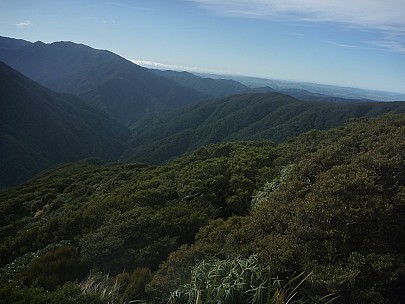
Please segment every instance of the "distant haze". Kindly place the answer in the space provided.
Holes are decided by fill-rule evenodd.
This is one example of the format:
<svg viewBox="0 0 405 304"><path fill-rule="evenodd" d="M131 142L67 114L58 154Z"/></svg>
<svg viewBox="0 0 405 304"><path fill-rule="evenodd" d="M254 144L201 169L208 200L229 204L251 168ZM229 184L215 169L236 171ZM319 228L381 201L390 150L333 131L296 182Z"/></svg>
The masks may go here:
<svg viewBox="0 0 405 304"><path fill-rule="evenodd" d="M305 90L309 92L314 93L343 98L366 99L377 101L405 101L405 93L399 93L369 89L365 89L313 83L282 80L247 76L243 75L232 75L232 73L225 71L211 71L206 69L195 67L191 67L177 66L147 61L142 61L132 60L134 63L150 69L181 71L187 71L199 76L216 79L230 79L235 80L249 87L253 88L270 87L275 90L284 90L288 89Z"/></svg>

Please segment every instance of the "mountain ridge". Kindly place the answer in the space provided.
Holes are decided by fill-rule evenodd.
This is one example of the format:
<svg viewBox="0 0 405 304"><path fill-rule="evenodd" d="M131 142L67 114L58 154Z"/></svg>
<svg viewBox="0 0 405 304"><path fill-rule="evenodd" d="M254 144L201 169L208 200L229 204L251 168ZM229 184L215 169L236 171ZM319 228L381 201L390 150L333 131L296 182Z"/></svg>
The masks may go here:
<svg viewBox="0 0 405 304"><path fill-rule="evenodd" d="M103 111L124 125L135 121L147 113L157 113L206 99L207 96L189 88L181 86L176 82L156 75L148 70L133 63L109 51L94 49L88 46L71 42L56 42L48 44L39 41L24 45L8 53L0 52L0 59L28 77L55 91L73 94L78 96L91 105ZM0 41L0 45L5 39Z"/></svg>
<svg viewBox="0 0 405 304"><path fill-rule="evenodd" d="M313 129L323 130L339 126L351 118L365 117L374 117L387 112L405 113L405 102L338 103L301 101L290 96L279 93L251 93L249 94L235 95L221 99L209 101L185 108L176 110L175 112L134 126L134 130L131 142L132 149L127 152L124 157L131 160L161 163L206 144L227 141L250 140L269 140L279 143L288 138Z"/></svg>
<svg viewBox="0 0 405 304"><path fill-rule="evenodd" d="M175 81L182 85L196 90L212 98L219 98L232 95L251 92L250 88L237 81L229 79L219 79L205 78L201 77L189 72L184 71L180 72L168 70L159 70L153 69L152 72L158 75Z"/></svg>
<svg viewBox="0 0 405 304"><path fill-rule="evenodd" d="M332 91L327 95L325 90L321 93L317 92L317 87L315 84L311 87L306 86L298 83L259 79L262 81L255 84L246 80L251 78L239 76L239 78L233 76L192 73L184 71L160 70L152 69L153 72L159 75L175 81L184 86L189 87L214 98L220 98L237 94L260 93L267 93L276 92L290 96L303 101L313 101L337 103L350 103L369 102L378 101L371 98L373 96L370 92L368 98L364 98L356 94L357 98L351 98L348 94L340 96ZM402 95L390 94L393 96L400 96ZM388 101L387 98L381 101ZM209 78L210 75L214 78ZM346 88L341 87L342 90Z"/></svg>

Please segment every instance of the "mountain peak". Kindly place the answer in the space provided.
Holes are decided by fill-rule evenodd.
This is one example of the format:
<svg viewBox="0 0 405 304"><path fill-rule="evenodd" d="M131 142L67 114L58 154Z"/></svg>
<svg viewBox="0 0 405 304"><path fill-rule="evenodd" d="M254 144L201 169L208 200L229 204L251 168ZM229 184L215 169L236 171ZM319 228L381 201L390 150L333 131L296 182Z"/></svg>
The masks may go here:
<svg viewBox="0 0 405 304"><path fill-rule="evenodd" d="M197 102L207 98L207 96L193 89L183 86L176 82L156 75L148 70L135 64L120 56L108 51L95 49L85 45L67 41L60 41L49 44L38 42L15 50L3 57L0 51L0 60L3 60L12 67L30 78L55 91L75 94L92 106L102 111L125 126L150 113L160 113L180 106Z"/></svg>

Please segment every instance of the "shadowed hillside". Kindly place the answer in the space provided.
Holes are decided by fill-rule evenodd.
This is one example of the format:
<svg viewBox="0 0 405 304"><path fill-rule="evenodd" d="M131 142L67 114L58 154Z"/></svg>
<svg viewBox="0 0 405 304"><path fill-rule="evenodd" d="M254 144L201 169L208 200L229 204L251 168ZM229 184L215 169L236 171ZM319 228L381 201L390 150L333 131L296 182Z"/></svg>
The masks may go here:
<svg viewBox="0 0 405 304"><path fill-rule="evenodd" d="M362 117L373 117L388 112L405 113L405 102L355 103L356 104L347 103L311 102L300 101L289 96L277 93L255 94L236 95L218 100L206 102L174 112L154 120L149 119L143 124L134 125L131 145L133 149L127 153L125 157L132 160L160 163L206 144L228 141L247 140L268 140L278 143L291 137L313 129L323 130L338 126L346 122L351 118Z"/></svg>
<svg viewBox="0 0 405 304"><path fill-rule="evenodd" d="M0 164L0 187L13 186L26 180L37 172L57 163L73 161L88 157L99 157L106 160L117 160L125 147L125 143L129 137L129 132L110 118L91 107L75 96L55 93L45 88L15 71L0 61Z"/></svg>

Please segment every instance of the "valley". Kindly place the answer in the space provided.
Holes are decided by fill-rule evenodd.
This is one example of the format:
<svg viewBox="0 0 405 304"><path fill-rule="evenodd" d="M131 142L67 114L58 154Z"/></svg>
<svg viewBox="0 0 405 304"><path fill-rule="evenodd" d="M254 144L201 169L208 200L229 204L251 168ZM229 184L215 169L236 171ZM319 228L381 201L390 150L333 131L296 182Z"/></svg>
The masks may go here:
<svg viewBox="0 0 405 304"><path fill-rule="evenodd" d="M405 296L402 286L405 281L405 209L405 100L395 98L403 95L331 88L320 91L321 85L290 87L285 83L240 77L219 78L214 75L146 69L112 52L70 42L43 43L0 37L0 299L6 303L191 303L226 303L279 303L284 296L292 303L402 303Z"/></svg>

